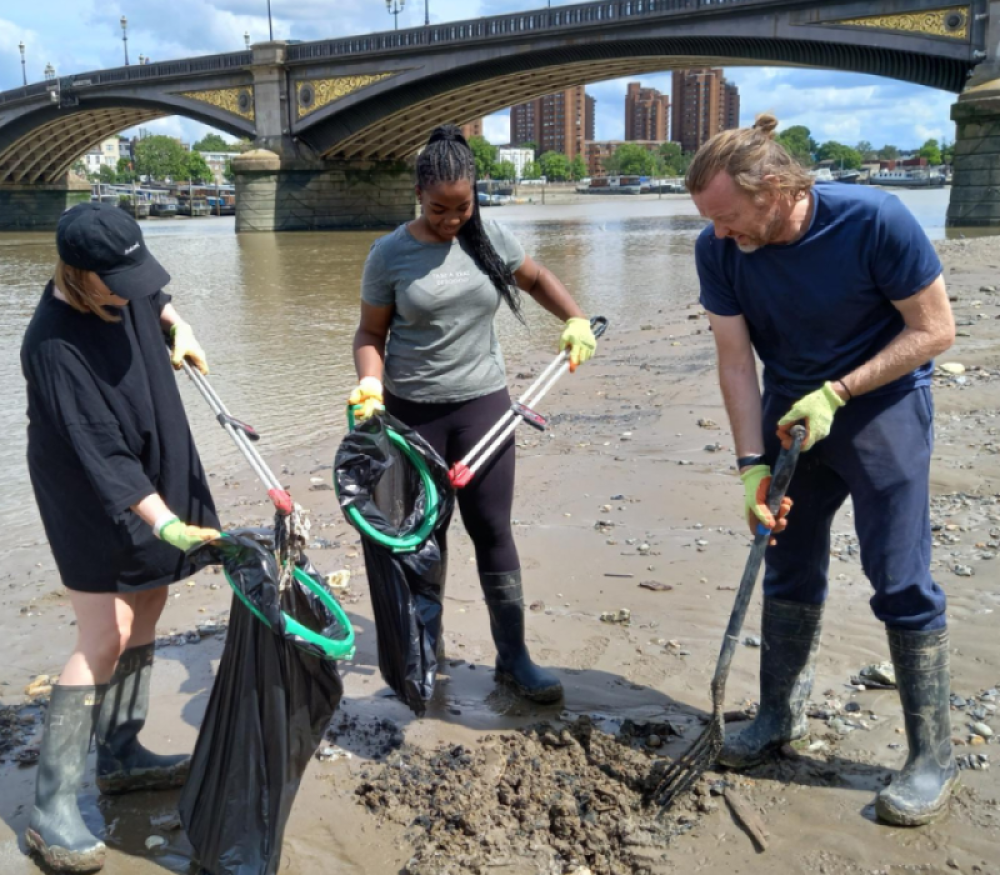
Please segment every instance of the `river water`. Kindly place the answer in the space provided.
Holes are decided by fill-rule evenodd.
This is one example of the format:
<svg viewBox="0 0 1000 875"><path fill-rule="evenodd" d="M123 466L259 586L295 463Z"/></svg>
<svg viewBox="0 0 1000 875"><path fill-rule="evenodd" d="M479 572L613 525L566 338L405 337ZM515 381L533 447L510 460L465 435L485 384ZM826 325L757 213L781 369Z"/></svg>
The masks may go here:
<svg viewBox="0 0 1000 875"><path fill-rule="evenodd" d="M210 361L212 383L233 414L253 424L263 435L261 451L273 460L284 450L316 441L343 430L345 397L354 383L351 344L357 321L360 277L369 246L382 232L359 232L235 235L232 217L191 220L149 220L142 224L148 244L173 277L169 289L181 314L192 323ZM601 198L569 206L508 206L485 213L509 225L529 253L560 276L588 313L606 315L613 326L630 327L656 320L658 312L687 307L698 299L692 245L704 224L686 195L661 198ZM0 416L5 449L0 455L0 522L8 538L2 550L43 541L25 466L25 399L18 355L22 335L53 267L56 253L52 233L0 234ZM202 457L209 471L229 472L245 463L186 378L179 378ZM557 321L526 300L527 329L503 312L498 326L509 361L530 348L553 352L559 329ZM899 192L933 240L943 238L948 189Z"/></svg>

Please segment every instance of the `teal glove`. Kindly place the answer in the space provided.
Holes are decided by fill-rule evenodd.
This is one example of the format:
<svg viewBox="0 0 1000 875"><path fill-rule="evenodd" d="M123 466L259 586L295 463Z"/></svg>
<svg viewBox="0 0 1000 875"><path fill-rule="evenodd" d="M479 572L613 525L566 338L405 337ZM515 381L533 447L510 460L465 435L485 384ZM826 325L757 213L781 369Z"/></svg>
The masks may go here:
<svg viewBox="0 0 1000 875"><path fill-rule="evenodd" d="M744 485L746 518L752 532L756 532L758 525L762 525L776 534L784 530L787 524L786 517L792 506L792 500L787 497L783 498L776 519L769 508L767 499L771 481L771 471L768 465L754 465L741 473L740 477Z"/></svg>
<svg viewBox="0 0 1000 875"><path fill-rule="evenodd" d="M793 443L790 430L793 425L803 421L808 434L802 446L802 451L807 451L813 447L816 442L828 436L831 428L834 415L846 403L836 392L828 381L822 388L807 395L794 404L788 413L779 420L777 434L784 449L790 449Z"/></svg>
<svg viewBox="0 0 1000 875"><path fill-rule="evenodd" d="M589 360L594 354L596 350L596 339L591 328L589 319L582 317L572 317L566 320L565 327L559 342L559 351L569 348L570 372L574 372L579 365Z"/></svg>
<svg viewBox="0 0 1000 875"><path fill-rule="evenodd" d="M161 540L185 552L206 542L214 541L221 538L221 534L218 530L199 527L182 523L178 518L174 517L161 526L157 534Z"/></svg>

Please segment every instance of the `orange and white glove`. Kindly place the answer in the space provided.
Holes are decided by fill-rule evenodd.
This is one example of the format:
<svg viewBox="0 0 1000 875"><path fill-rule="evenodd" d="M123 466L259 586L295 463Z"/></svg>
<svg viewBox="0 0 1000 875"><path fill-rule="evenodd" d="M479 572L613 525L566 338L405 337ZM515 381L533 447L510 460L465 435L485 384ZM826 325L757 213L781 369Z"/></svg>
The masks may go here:
<svg viewBox="0 0 1000 875"><path fill-rule="evenodd" d="M776 534L784 530L787 525L786 517L792 507L792 500L787 497L783 498L776 519L769 508L767 500L771 481L771 468L767 465L754 465L741 473L740 477L744 485L746 518L751 531L756 534L758 527L762 525Z"/></svg>
<svg viewBox="0 0 1000 875"><path fill-rule="evenodd" d="M384 410L383 387L382 382L374 377L364 377L352 392L348 402L352 409L355 423L359 423L369 418L377 412Z"/></svg>

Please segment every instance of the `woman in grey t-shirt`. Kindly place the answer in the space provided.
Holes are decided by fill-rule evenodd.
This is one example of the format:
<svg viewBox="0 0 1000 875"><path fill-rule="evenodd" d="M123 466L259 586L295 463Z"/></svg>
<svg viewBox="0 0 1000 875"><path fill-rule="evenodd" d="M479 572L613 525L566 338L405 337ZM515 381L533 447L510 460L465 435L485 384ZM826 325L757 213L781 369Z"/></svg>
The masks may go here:
<svg viewBox="0 0 1000 875"><path fill-rule="evenodd" d="M571 370L592 356L597 346L588 320L558 278L525 254L517 240L499 225L481 220L476 191L475 160L457 126L437 127L417 161L417 190L422 216L376 242L366 262L362 286L361 320L353 343L359 382L350 399L364 417L383 404L388 412L420 433L450 466L461 459L510 407L503 361L493 318L503 300L520 319L520 289L526 292L544 308L566 322L559 346L570 351ZM555 702L562 697L562 687L556 675L532 663L524 639L524 606L519 559L510 524L514 485L515 450L513 436L457 497L461 516L475 546L477 566L497 649L496 678L535 702ZM444 528L438 535L445 563L448 552Z"/></svg>

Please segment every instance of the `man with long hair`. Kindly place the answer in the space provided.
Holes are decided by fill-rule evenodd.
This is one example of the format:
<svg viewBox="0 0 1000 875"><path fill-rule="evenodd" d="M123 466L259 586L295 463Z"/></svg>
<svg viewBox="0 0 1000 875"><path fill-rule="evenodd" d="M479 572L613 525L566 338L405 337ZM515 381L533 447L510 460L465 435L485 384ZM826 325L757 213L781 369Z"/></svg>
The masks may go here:
<svg viewBox="0 0 1000 875"><path fill-rule="evenodd" d="M759 713L751 725L727 741L719 761L732 768L747 768L806 732L805 707L811 688L828 580L831 523L847 496L852 498L863 569L873 588L872 610L886 628L905 719L909 756L900 774L875 800L879 818L901 826L928 823L944 809L956 778L949 719L949 656L944 593L930 575L929 468L933 438L932 359L953 344L954 325L939 259L919 224L895 196L867 187L817 184L774 138L777 119L763 114L752 128L724 131L705 144L690 166L686 183L701 214L712 222L695 244L701 295L716 340L721 388L733 432L748 522L783 532L766 552ZM807 427L804 452L785 504L774 517L765 505L771 470L780 446L790 446L790 427L800 421ZM762 395L758 380L754 352L764 364Z"/></svg>

